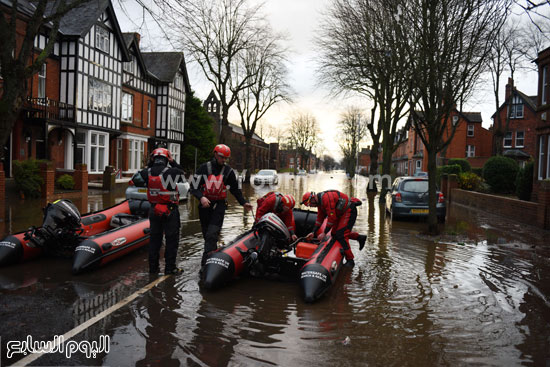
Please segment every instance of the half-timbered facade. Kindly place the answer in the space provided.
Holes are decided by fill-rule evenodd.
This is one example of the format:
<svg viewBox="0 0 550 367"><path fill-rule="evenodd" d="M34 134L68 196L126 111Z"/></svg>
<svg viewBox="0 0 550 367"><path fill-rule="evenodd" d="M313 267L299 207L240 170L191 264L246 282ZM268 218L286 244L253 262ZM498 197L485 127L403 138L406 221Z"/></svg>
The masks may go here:
<svg viewBox="0 0 550 367"><path fill-rule="evenodd" d="M185 61L182 53L174 52L153 52L142 54L144 60L148 71L159 80L157 91L157 101L155 135L154 146L164 146L168 148L177 162L181 156L182 146L184 139L184 124L185 100L187 93L190 93L190 87L185 65Z"/></svg>

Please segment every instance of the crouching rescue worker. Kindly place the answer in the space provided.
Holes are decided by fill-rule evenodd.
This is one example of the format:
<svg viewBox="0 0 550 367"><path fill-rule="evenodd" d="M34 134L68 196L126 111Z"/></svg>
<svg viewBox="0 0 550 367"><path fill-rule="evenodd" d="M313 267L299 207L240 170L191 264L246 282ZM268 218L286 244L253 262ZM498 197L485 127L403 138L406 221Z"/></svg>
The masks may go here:
<svg viewBox="0 0 550 367"><path fill-rule="evenodd" d="M293 209L295 205L295 198L291 195L284 195L278 192L270 192L257 200L257 206L255 218L255 223L257 223L262 216L270 212L276 214L283 222L285 224L291 235L291 240L294 241L298 238L295 234L295 222L292 208Z"/></svg>
<svg viewBox="0 0 550 367"><path fill-rule="evenodd" d="M252 210L252 205L245 200L238 184L235 171L225 163L231 154L230 148L226 145L220 144L215 147L213 159L201 165L196 171L191 190L191 194L195 196L199 201L199 217L204 241L204 250L202 258L201 265L205 265L208 254L217 249L218 238L223 224L225 212L227 205L226 199L228 190L247 211Z"/></svg>
<svg viewBox="0 0 550 367"><path fill-rule="evenodd" d="M320 228L325 218L327 218L327 224L323 233L320 234L316 237L321 241L331 230L331 235L334 241L339 241L343 248L347 266L354 267L354 256L349 245L349 238L354 239L358 241L360 245L360 251L364 246L367 237L356 232L351 232L357 217L357 211L356 207L361 205L361 201L356 198L349 198L347 195L336 190L329 190L319 193L307 192L303 195L302 204L312 207L318 207L318 213L314 228L307 236L310 240Z"/></svg>
<svg viewBox="0 0 550 367"><path fill-rule="evenodd" d="M168 149L158 148L152 152L148 167L139 172L147 184L147 198L151 205L149 212L150 228L149 261L149 272L155 274L159 272L159 257L163 234L164 233L166 241L165 254L165 274L177 274L183 271L176 266L177 251L179 243L180 223L180 216L178 208L179 200L179 193L177 187L177 182L184 182L184 172L181 166L173 159Z"/></svg>

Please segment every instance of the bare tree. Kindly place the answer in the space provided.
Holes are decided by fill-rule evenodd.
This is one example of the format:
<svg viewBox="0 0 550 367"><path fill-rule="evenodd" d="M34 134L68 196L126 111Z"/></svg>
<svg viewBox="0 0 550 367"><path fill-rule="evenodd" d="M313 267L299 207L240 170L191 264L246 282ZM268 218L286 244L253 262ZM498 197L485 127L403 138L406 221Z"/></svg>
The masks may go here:
<svg viewBox="0 0 550 367"><path fill-rule="evenodd" d="M471 94L491 54L490 50L506 19L510 4L507 0L443 0L439 1L419 0L408 0L402 7L402 17L395 23L402 49L406 50L408 62L402 66L410 70L410 82L414 89L410 101L413 126L421 139L428 154L429 202L428 233L438 233L436 210L436 162L437 154L448 146L454 136L456 125L450 123L451 112L458 106L459 110Z"/></svg>
<svg viewBox="0 0 550 367"><path fill-rule="evenodd" d="M335 159L332 156L328 155L324 155L322 158L323 166L325 171L331 171L335 169L336 169L337 163Z"/></svg>
<svg viewBox="0 0 550 367"><path fill-rule="evenodd" d="M170 16L169 20L173 27L179 30L182 38L184 47L188 53L200 66L206 78L212 83L221 103L222 121L218 129L220 139L223 143L222 126L228 124L228 117L229 109L236 103L239 93L252 85L255 75L239 76L238 65L243 59L246 52L255 46L258 40L258 32L261 32L260 12L261 6L249 6L246 0L190 0L180 3L182 9L169 8L165 13ZM165 0L155 0L164 4Z"/></svg>
<svg viewBox="0 0 550 367"><path fill-rule="evenodd" d="M0 17L0 70L2 80L0 98L0 143L5 146L28 93L28 82L30 78L41 70L46 60L51 54L58 37L58 33L61 19L71 10L91 0L80 0L72 1L60 0L53 5L51 0L38 0L27 6L17 1L11 2L11 7L3 2L0 6L2 13ZM44 48L37 52L34 46L35 38L41 33L47 34L47 42ZM24 29L24 36L22 42L18 37L21 24ZM0 152L0 159L3 159L4 148Z"/></svg>
<svg viewBox="0 0 550 367"><path fill-rule="evenodd" d="M376 159L371 159L371 172L377 170L378 154L378 146L383 145L383 174L391 174L391 157L400 142L396 140L398 123L408 114L408 104L411 88L408 69L403 67L406 62L407 53L400 49L402 43L397 41L399 36L394 25L400 11L399 0L335 0L325 19L325 23L320 36L316 41L320 54L319 63L320 81L329 86L335 94L354 92L367 95L374 103L369 129L373 144L372 154L376 154ZM384 200L385 187L379 199Z"/></svg>
<svg viewBox="0 0 550 367"><path fill-rule="evenodd" d="M283 101L290 101L290 86L286 83L287 71L285 64L286 58L286 51L282 46L283 37L273 33L267 25L257 35L258 39L243 54L238 77L249 79L249 86L238 91L236 103L241 119L240 123L245 137L245 167L250 167L251 143L258 122L274 104ZM250 170L246 171L245 183L250 181Z"/></svg>
<svg viewBox="0 0 550 367"><path fill-rule="evenodd" d="M300 155L302 168L307 166L307 163L313 149L320 141L318 122L314 116L308 113L299 113L292 117L291 123L288 134L288 146L295 150L296 155Z"/></svg>
<svg viewBox="0 0 550 367"><path fill-rule="evenodd" d="M344 157L343 161L345 166L346 172L353 178L356 172L356 164L359 147L359 143L366 137L368 121L366 117L358 107L349 107L341 116L340 120L338 123L340 129L339 144L342 153Z"/></svg>
<svg viewBox="0 0 550 367"><path fill-rule="evenodd" d="M493 91L495 99L495 111L497 111L494 121L493 134L493 155L501 155L503 151L503 138L509 127L511 108L508 108L507 117L503 120L498 110L501 106L500 98L501 80L502 76L507 73L513 81L515 72L526 59L527 52L526 45L522 36L524 29L515 24L509 22L497 33L490 49L490 55L487 59L487 68L492 80ZM512 97L504 102L511 105Z"/></svg>

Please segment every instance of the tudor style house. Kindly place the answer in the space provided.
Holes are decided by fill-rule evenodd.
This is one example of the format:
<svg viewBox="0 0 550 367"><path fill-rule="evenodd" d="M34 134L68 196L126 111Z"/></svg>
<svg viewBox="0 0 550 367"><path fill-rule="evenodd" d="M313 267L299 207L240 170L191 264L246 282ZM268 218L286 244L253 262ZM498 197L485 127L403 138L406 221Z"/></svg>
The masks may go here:
<svg viewBox="0 0 550 367"><path fill-rule="evenodd" d="M79 163L86 163L90 180L98 179L108 164L123 172L129 174L138 170L147 162L148 153L158 145L167 146L178 161L184 139L184 127L185 98L190 89L183 54L175 52L163 53L141 53L139 47L139 34L122 34L110 0L89 1L70 11L61 21L57 40L53 52L40 72L31 78L28 97L20 116L13 129L7 151L9 158L5 163L32 158L51 160L59 173L72 170ZM35 54L41 51L47 41L47 30L35 39ZM32 13L29 7L20 7L21 23ZM4 165L7 176L11 176L11 164ZM19 32L20 43L25 33Z"/></svg>

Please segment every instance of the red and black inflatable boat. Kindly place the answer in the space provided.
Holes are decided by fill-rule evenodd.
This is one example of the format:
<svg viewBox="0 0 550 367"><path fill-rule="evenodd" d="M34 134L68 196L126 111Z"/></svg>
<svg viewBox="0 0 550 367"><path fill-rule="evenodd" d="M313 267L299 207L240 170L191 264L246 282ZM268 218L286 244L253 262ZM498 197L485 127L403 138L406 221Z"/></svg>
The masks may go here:
<svg viewBox="0 0 550 367"><path fill-rule="evenodd" d="M269 213L260 219L255 228L242 234L230 243L214 252L208 257L201 273L201 285L207 289L219 288L238 276L247 272L254 276L273 276L289 279L299 280L305 302L313 302L320 298L330 287L334 282L343 264L344 255L341 243L333 241L329 234L319 242L300 240L295 245L289 246L290 234L282 221L275 214ZM294 209L297 236L304 236L313 229L316 218L316 212Z"/></svg>
<svg viewBox="0 0 550 367"><path fill-rule="evenodd" d="M78 210L70 200L58 200L44 207L44 218L42 226L8 236L0 242L0 266L14 264L30 260L45 254L60 256L74 256L73 272L77 273L89 268L104 264L127 253L147 244L149 240L149 220L143 218L148 214L149 205L147 201L133 200L125 201L103 210L89 213L81 217ZM100 248L96 251L91 252L94 244ZM76 251L81 245L85 254Z"/></svg>

